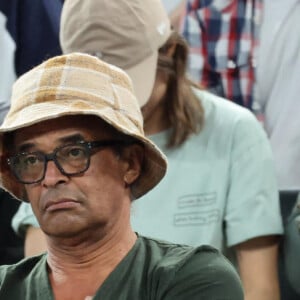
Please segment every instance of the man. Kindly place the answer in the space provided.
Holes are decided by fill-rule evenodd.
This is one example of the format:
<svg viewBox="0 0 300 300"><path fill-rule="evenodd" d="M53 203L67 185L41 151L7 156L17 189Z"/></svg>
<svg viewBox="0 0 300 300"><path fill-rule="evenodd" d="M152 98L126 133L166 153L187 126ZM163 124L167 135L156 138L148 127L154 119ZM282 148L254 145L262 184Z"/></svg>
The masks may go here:
<svg viewBox="0 0 300 300"><path fill-rule="evenodd" d="M11 108L0 129L1 149L1 182L3 187L19 199L29 201L46 237L48 254L27 259L16 265L0 267L0 299L73 299L154 299L244 299L239 278L231 265L218 251L206 246L196 248L166 243L137 235L130 226L130 216L131 202L151 190L163 177L166 171L166 159L158 148L144 136L141 115L129 77L121 70L89 55L76 53L63 56L59 56L49 60L25 74L15 83L11 103Z"/></svg>

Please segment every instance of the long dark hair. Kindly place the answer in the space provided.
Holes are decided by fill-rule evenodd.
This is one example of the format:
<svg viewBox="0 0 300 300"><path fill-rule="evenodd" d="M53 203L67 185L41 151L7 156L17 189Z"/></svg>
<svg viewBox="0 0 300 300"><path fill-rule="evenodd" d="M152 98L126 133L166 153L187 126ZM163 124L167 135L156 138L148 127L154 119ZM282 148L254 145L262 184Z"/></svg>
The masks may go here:
<svg viewBox="0 0 300 300"><path fill-rule="evenodd" d="M186 141L191 134L197 133L201 130L204 120L204 112L201 103L194 93L192 87L200 88L197 84L191 81L188 77L186 71L189 48L187 43L181 35L174 30L171 35L163 47L159 48L159 54L157 72L161 72L167 76L168 83L165 101L166 109L172 129L172 133L167 145L169 147L177 147ZM175 47L174 54L170 57L167 53L171 47Z"/></svg>

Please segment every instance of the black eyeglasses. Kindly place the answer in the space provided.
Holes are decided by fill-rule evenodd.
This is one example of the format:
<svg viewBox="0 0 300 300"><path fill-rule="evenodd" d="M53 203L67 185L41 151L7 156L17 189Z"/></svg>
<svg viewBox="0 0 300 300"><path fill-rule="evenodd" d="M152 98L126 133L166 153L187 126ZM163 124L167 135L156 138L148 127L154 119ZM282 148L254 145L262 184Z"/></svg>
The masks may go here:
<svg viewBox="0 0 300 300"><path fill-rule="evenodd" d="M132 144L131 142L120 140L103 140L101 141L84 142L84 141L72 144L65 145L57 148L50 154L45 154L41 152L20 153L7 159L7 161L14 175L18 181L24 184L30 184L37 183L43 180L45 176L47 166L47 162L52 160L63 175L70 176L75 176L85 172L90 167L90 158L92 154L92 150L96 148L127 145Z"/></svg>

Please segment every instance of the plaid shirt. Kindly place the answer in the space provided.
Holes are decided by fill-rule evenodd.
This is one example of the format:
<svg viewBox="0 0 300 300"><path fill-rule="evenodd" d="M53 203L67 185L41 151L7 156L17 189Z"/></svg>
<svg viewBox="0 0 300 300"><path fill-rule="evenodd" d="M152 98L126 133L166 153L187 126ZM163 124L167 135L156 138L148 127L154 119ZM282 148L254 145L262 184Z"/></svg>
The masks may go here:
<svg viewBox="0 0 300 300"><path fill-rule="evenodd" d="M231 100L240 105L251 108L253 97L254 73L254 54L257 43L258 26L260 22L262 7L262 0L188 0L186 10L181 29L190 46L189 73L192 78L206 88L219 95Z"/></svg>

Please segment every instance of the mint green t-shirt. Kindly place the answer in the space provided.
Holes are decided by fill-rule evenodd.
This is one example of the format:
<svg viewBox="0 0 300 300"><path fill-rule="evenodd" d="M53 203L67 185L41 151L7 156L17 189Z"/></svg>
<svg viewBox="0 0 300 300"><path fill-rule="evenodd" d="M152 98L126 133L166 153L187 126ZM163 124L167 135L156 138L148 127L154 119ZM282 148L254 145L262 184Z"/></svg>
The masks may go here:
<svg viewBox="0 0 300 300"><path fill-rule="evenodd" d="M193 135L180 147L173 149L165 148L170 132L166 131L150 136L153 142L159 146L168 158L168 167L167 174L157 186L145 195L133 202L131 219L134 230L144 235L166 240L195 246L207 244L223 250L224 245L230 247L256 237L279 234L283 232L279 206L278 191L275 175L273 158L269 142L262 127L251 112L231 102L204 91L194 90L203 105L205 116L204 128L197 135ZM27 225L39 226L29 205L23 202L13 220L13 227L17 232L22 233Z"/></svg>
<svg viewBox="0 0 300 300"><path fill-rule="evenodd" d="M167 149L166 145L170 131L165 131L148 137L166 154L168 161L168 167L167 174L155 188L145 195L134 202L132 208L131 219L133 228L141 234L178 243L182 243L195 246L205 244L211 245L223 251L225 244L228 248L250 239L261 236L282 234L282 227L273 157L268 139L261 125L251 112L231 102L204 91L197 90L196 92L203 106L205 114L204 127L199 134L190 136L184 144L174 149Z"/></svg>
<svg viewBox="0 0 300 300"><path fill-rule="evenodd" d="M197 300L243 300L243 293L240 280L234 268L219 251L207 246L194 248L187 246L178 245L139 236L134 246L127 255L111 273L98 290L94 296L93 300ZM47 270L47 254L26 259L15 265L0 267L0 300L53 300L53 294L49 282Z"/></svg>

